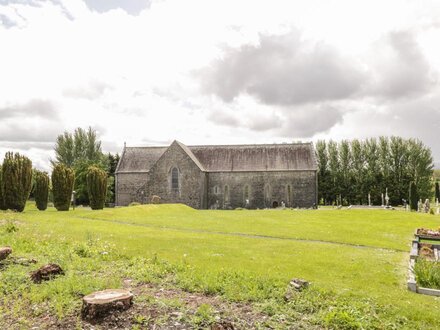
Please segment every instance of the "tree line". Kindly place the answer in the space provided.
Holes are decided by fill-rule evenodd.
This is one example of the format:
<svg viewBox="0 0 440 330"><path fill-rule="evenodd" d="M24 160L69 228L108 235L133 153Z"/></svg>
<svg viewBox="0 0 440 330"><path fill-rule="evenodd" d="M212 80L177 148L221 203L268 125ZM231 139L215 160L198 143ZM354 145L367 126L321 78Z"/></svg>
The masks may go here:
<svg viewBox="0 0 440 330"><path fill-rule="evenodd" d="M119 160L119 155L104 155L101 149L101 143L97 138L97 133L91 128L87 129L77 128L73 133L65 132L57 138L55 146L55 160L51 161L53 168L50 179L47 172L42 172L32 168L32 160L18 153L7 152L0 168L0 210L8 209L20 212L24 210L26 202L31 195L35 198L37 209L46 210L49 199L53 201L55 208L60 211L67 211L71 204L71 197L74 190L79 204L90 205L92 209L102 209L105 203L113 203L115 194L114 177L117 164Z"/></svg>
<svg viewBox="0 0 440 330"><path fill-rule="evenodd" d="M381 205L382 201L382 195L388 193L390 205L400 205L405 200L409 199L410 184L413 183L412 196L422 199L431 198L433 193L433 161L431 150L418 139L404 139L400 137L380 137L363 140L344 140L340 142L319 140L316 144L316 152L318 164L318 197L321 204L330 205L343 204L347 205L354 204L368 204L368 195L370 194L372 204Z"/></svg>

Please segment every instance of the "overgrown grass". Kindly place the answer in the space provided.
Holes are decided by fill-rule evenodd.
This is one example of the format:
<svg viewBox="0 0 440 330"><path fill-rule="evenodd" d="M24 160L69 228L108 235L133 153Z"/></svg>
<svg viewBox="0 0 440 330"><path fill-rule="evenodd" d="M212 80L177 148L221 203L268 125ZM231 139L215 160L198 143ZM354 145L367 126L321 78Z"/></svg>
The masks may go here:
<svg viewBox="0 0 440 330"><path fill-rule="evenodd" d="M419 286L436 289L440 289L440 262L434 262L426 260L420 257L415 264L414 271L416 276L416 280Z"/></svg>
<svg viewBox="0 0 440 330"><path fill-rule="evenodd" d="M227 211L198 211L179 205L149 205L100 211L78 210L67 212L56 212L52 209L41 213L29 207L23 214L0 213L0 245L11 245L15 255L39 260L36 266L7 265L0 270L0 315L13 316L25 328L41 315L50 312L60 318L77 313L82 296L96 290L122 286L123 279L130 278L136 283L154 283L209 295L220 295L226 300L251 302L269 316L261 325L289 327L299 322L335 329L422 329L439 328L440 303L435 298L409 293L405 287L409 244L416 226L438 228L440 221L436 216L403 212L356 210L297 211L293 210ZM30 270L48 262L59 263L67 275L39 285L31 284L28 274ZM293 277L302 277L312 282L311 288L301 293L295 293L288 302L284 298L289 280ZM203 324L210 322L210 310L206 307L194 316L193 322ZM18 231L7 230L8 222L3 218L9 218Z"/></svg>

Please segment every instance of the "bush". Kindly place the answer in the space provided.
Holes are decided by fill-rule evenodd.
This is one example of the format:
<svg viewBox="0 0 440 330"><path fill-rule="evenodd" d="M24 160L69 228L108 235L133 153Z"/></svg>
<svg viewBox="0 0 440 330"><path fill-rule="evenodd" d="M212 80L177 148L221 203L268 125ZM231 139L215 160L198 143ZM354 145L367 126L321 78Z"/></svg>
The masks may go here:
<svg viewBox="0 0 440 330"><path fill-rule="evenodd" d="M55 208L59 211L68 211L70 206L71 196L73 191L74 179L75 178L74 171L62 164L57 164L54 168L52 174L53 195Z"/></svg>
<svg viewBox="0 0 440 330"><path fill-rule="evenodd" d="M107 181L107 173L101 169L94 166L89 166L87 173L87 184L88 192L90 203L92 210L99 210L104 208L105 201L106 197Z"/></svg>
<svg viewBox="0 0 440 330"><path fill-rule="evenodd" d="M137 206L142 205L138 202L133 202L128 205L129 206L131 207L132 206Z"/></svg>
<svg viewBox="0 0 440 330"><path fill-rule="evenodd" d="M17 153L8 152L6 153L2 168L2 178L3 196L4 208L22 212L24 209L32 187L32 163L30 159Z"/></svg>
<svg viewBox="0 0 440 330"><path fill-rule="evenodd" d="M48 202L49 186L49 178L47 173L45 172L36 171L35 186L35 192L34 192L36 204L38 210L43 211L47 209Z"/></svg>

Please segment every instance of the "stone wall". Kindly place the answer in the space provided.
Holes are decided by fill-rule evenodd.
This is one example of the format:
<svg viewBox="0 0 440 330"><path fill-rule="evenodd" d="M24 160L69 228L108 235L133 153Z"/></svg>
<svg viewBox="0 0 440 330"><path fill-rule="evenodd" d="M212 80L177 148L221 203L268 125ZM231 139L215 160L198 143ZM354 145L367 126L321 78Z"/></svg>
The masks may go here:
<svg viewBox="0 0 440 330"><path fill-rule="evenodd" d="M148 179L148 173L116 173L116 206L127 206L132 202L147 203L148 193L147 187ZM143 190L144 194L141 194Z"/></svg>
<svg viewBox="0 0 440 330"><path fill-rule="evenodd" d="M173 143L165 152L153 167L150 169L148 191L149 196L156 195L161 197L161 203L183 203L194 208L206 208L207 179L206 175L180 146L179 144ZM173 168L177 168L178 172L178 188L172 188L172 172Z"/></svg>
<svg viewBox="0 0 440 330"><path fill-rule="evenodd" d="M278 172L229 172L209 173L208 198L208 208L233 209L238 207L257 208L268 208L276 206L280 206L283 201L287 207L296 207L305 208L312 207L317 201L317 192L316 171L280 171ZM227 191L229 191L229 198L227 195Z"/></svg>

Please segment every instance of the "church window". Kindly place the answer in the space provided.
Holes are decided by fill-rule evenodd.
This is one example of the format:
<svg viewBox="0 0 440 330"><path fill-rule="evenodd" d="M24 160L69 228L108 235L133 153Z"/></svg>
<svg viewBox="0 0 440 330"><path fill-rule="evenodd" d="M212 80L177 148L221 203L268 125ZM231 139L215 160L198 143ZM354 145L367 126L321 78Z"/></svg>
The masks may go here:
<svg viewBox="0 0 440 330"><path fill-rule="evenodd" d="M214 186L214 194L216 194L216 195L220 193L220 189L219 186Z"/></svg>
<svg viewBox="0 0 440 330"><path fill-rule="evenodd" d="M287 185L286 194L287 195L286 198L287 206L291 207L292 197L292 190L291 185Z"/></svg>
<svg viewBox="0 0 440 330"><path fill-rule="evenodd" d="M224 201L225 203L229 202L229 187L226 185L224 188Z"/></svg>
<svg viewBox="0 0 440 330"><path fill-rule="evenodd" d="M171 188L174 190L178 190L179 188L179 176L178 169L174 167L172 170L171 181Z"/></svg>
<svg viewBox="0 0 440 330"><path fill-rule="evenodd" d="M250 196L249 190L249 186L247 185L245 185L244 190L244 198L245 202L247 200L249 200L249 194Z"/></svg>

